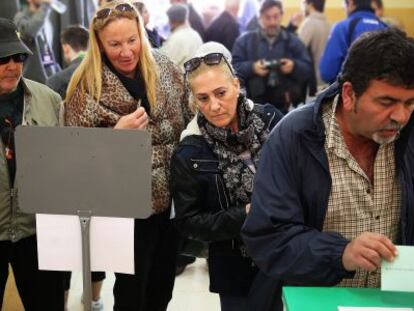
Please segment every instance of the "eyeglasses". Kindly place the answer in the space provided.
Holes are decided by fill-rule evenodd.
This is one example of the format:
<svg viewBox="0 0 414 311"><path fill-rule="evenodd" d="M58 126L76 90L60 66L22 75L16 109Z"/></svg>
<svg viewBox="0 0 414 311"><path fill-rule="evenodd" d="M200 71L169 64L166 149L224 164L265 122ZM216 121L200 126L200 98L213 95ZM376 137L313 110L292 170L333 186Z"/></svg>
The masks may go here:
<svg viewBox="0 0 414 311"><path fill-rule="evenodd" d="M104 19L111 15L113 11L126 12L134 12L135 8L128 3L122 3L112 8L104 8L96 12L96 19Z"/></svg>
<svg viewBox="0 0 414 311"><path fill-rule="evenodd" d="M227 60L225 56L221 53L211 53L201 57L196 57L191 59L184 63L184 67L185 71L187 74L197 69L201 64L203 62L207 65L211 66L220 64L223 58L225 62L233 75L234 75L233 69Z"/></svg>
<svg viewBox="0 0 414 311"><path fill-rule="evenodd" d="M28 55L26 54L15 54L13 55L0 58L0 65L3 65L9 63L12 58L14 62L19 63L23 63L28 57Z"/></svg>

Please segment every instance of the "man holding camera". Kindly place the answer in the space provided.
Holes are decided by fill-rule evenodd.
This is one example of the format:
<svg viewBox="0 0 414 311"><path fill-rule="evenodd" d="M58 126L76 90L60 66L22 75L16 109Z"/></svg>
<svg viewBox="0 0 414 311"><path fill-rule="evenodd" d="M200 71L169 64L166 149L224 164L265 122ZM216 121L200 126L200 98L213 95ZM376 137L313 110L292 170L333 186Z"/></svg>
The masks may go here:
<svg viewBox="0 0 414 311"><path fill-rule="evenodd" d="M281 25L283 14L282 2L277 0L266 0L261 3L259 20L260 28L254 31L248 32L237 39L233 48L233 64L240 77L244 82L249 98L256 102L263 103L270 103L283 112L287 112L290 106L295 106L304 101L306 93L306 84L312 73L312 63L309 54L302 42L294 35L284 29Z"/></svg>

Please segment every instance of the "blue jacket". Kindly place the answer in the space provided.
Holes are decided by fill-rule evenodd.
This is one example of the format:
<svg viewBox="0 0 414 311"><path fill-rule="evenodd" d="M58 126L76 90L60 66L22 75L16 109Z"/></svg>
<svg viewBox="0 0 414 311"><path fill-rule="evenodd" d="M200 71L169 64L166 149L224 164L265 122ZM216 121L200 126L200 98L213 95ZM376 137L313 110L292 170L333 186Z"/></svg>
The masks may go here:
<svg viewBox="0 0 414 311"><path fill-rule="evenodd" d="M252 197L252 207L242 229L242 237L249 253L262 271L275 280L279 280L285 284L317 286L333 286L346 277L353 275L344 269L342 262L342 254L349 241L336 232L321 232L326 214L331 187L328 159L324 148L325 140L325 130L321 114L323 104L331 104L335 95L338 94L338 85L335 83L319 96L314 104L306 105L294 111L281 120L272 132L263 148ZM413 189L414 167L414 138L411 132L413 116L402 132L395 146L396 167L402 190L401 231L403 245L414 245L414 193Z"/></svg>
<svg viewBox="0 0 414 311"><path fill-rule="evenodd" d="M313 68L312 61L306 48L299 38L290 32L282 28L282 29L277 39L271 46L265 37L261 34L260 30L250 31L238 38L234 44L232 54L234 67L241 80L245 83L249 98L258 103L270 103L280 110L285 110L285 92L289 91L292 101L296 104L302 100L304 87L311 76L313 72ZM288 75L278 73L279 85L273 88L268 86L268 76L263 78L258 76L254 73L253 66L254 62L261 59L272 60L278 60L281 58L287 58L294 61L294 68L292 73ZM255 82L253 87L249 82Z"/></svg>
<svg viewBox="0 0 414 311"><path fill-rule="evenodd" d="M365 32L383 29L387 27L384 23L379 20L372 11L360 10L354 12L346 19L338 23L333 27L320 62L320 72L323 80L328 83L334 82L341 70L342 65L344 61L351 43L363 33ZM353 30L352 34L350 34L350 25L352 20L359 19Z"/></svg>
<svg viewBox="0 0 414 311"><path fill-rule="evenodd" d="M297 36L283 29L277 40L270 46L268 42L259 32L259 40L254 39L258 34L258 30L248 32L238 38L235 43L232 50L233 64L238 74L243 80L247 80L255 76L253 69L254 62L260 59L265 59L270 60L284 58L292 59L295 63L294 72L290 75L298 81L306 82L311 73L312 63L307 49Z"/></svg>

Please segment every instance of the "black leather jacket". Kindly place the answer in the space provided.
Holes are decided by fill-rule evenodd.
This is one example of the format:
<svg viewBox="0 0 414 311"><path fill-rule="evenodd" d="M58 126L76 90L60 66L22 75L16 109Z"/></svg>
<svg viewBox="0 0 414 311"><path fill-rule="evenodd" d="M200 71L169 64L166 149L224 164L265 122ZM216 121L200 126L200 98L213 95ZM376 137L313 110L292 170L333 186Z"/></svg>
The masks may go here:
<svg viewBox="0 0 414 311"><path fill-rule="evenodd" d="M218 159L200 133L196 120L192 120L185 132L191 132L182 141L172 157L171 170L171 188L176 214L176 224L180 232L189 238L209 242L209 258L208 262L210 282L210 291L222 294L242 296L247 296L258 270L246 252L240 238L240 231L246 217L245 206L232 206L224 181L222 174L218 167ZM275 126L282 116L280 112L272 106L273 105L254 105L253 111L259 115L270 130Z"/></svg>
<svg viewBox="0 0 414 311"><path fill-rule="evenodd" d="M228 193L222 175L218 168L218 159L202 136L198 134L185 137L179 145L172 158L171 169L171 188L176 214L176 223L179 231L188 237L214 243L210 243L210 256L212 247L216 246L220 249L227 248L238 249L236 241L240 241L240 231L246 216L245 206L231 206ZM253 109L263 120L270 131L283 115L271 105L266 105L255 105Z"/></svg>

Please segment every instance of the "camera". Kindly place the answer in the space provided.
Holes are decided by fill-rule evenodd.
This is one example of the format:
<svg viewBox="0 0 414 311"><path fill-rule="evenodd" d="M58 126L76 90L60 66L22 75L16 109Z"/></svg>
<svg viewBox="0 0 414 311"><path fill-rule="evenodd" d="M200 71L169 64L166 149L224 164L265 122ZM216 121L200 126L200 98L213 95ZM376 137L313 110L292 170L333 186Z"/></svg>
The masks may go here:
<svg viewBox="0 0 414 311"><path fill-rule="evenodd" d="M281 64L281 62L280 61L276 59L271 59L273 60L263 60L263 65L267 68L265 69L272 70L278 70L280 68Z"/></svg>
<svg viewBox="0 0 414 311"><path fill-rule="evenodd" d="M271 60L264 60L263 63L264 67L269 70L269 74L267 80L267 85L270 87L276 87L280 84L279 73L280 67L282 64L279 60L275 59Z"/></svg>

